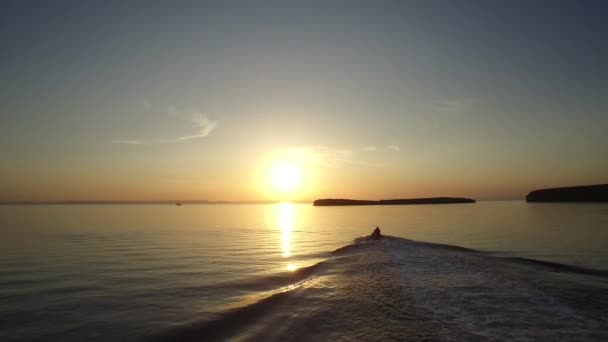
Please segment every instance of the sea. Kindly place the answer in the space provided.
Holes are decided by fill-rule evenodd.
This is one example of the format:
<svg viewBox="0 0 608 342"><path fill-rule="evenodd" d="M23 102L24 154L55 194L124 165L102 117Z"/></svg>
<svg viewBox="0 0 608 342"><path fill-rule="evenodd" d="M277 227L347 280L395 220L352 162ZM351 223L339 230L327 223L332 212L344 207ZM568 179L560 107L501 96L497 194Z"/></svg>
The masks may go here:
<svg viewBox="0 0 608 342"><path fill-rule="evenodd" d="M310 204L130 205L0 205L0 341L608 341L608 204L527 203L522 201L490 201L467 204L384 206L317 207ZM364 238L377 226L385 237L377 241Z"/></svg>

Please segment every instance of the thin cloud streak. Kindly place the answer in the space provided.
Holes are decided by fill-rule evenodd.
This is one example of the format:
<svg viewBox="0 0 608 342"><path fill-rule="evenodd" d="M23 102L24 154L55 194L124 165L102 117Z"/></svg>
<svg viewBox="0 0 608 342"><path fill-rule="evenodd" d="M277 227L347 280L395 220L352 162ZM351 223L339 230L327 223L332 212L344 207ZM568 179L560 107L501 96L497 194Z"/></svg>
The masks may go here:
<svg viewBox="0 0 608 342"><path fill-rule="evenodd" d="M126 139L124 140L112 140L112 143L116 144L135 145L141 145L149 143L147 142L142 140Z"/></svg>
<svg viewBox="0 0 608 342"><path fill-rule="evenodd" d="M190 117L194 131L193 133L168 139L120 139L112 140L113 144L135 145L158 144L177 143L181 143L207 137L217 128L219 124L217 120L211 120L208 116L198 112L179 112L175 107L170 106L167 110L169 117L179 118Z"/></svg>
<svg viewBox="0 0 608 342"><path fill-rule="evenodd" d="M194 125L197 129L197 133L192 135L188 135L179 137L173 140L172 142L179 142L206 137L213 131L217 128L219 122L211 120L206 116L202 114L198 114L198 117L194 119Z"/></svg>
<svg viewBox="0 0 608 342"><path fill-rule="evenodd" d="M436 102L432 107L434 112L459 112L469 110L479 101L473 98L460 98L458 99L446 99Z"/></svg>

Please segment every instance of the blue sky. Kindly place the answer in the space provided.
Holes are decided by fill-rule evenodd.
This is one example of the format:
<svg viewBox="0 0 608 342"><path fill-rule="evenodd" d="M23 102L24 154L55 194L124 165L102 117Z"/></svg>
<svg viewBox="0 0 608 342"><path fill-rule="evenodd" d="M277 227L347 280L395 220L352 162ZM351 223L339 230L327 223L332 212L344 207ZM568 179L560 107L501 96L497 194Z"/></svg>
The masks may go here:
<svg viewBox="0 0 608 342"><path fill-rule="evenodd" d="M377 198L446 195L458 195L482 198L519 198L532 188L608 182L608 81L607 6L601 1L328 1L317 2L187 1L5 1L0 4L0 163L0 200L25 199L265 199L278 197L262 181L274 163L289 160L302 169L302 185L291 197L301 199L332 196Z"/></svg>

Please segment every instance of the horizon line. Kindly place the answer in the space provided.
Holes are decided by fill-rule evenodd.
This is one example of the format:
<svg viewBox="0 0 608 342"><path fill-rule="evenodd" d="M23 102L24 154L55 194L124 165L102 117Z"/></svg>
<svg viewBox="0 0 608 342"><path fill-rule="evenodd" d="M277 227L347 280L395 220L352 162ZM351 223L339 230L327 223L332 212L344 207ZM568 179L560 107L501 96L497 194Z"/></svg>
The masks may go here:
<svg viewBox="0 0 608 342"><path fill-rule="evenodd" d="M0 201L0 205L22 204L24 205L29 204L33 205L42 204L178 204L176 203L183 204L271 204L287 202L294 203L311 203L315 200L42 200L38 201L34 200L10 200L8 201Z"/></svg>
<svg viewBox="0 0 608 342"><path fill-rule="evenodd" d="M43 200L39 201L31 200L10 200L8 201L0 201L0 205L101 205L124 204L151 204L209 204L277 204L284 203L307 204L311 204L316 200ZM506 199L474 199L477 201L510 201L525 200L525 198L510 198Z"/></svg>

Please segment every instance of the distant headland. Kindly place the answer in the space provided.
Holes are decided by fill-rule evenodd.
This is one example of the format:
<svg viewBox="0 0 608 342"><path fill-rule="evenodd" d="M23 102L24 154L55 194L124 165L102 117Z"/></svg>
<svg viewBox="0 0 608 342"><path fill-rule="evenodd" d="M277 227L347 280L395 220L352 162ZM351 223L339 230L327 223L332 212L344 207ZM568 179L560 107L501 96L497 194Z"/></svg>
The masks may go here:
<svg viewBox="0 0 608 342"><path fill-rule="evenodd" d="M542 189L531 191L526 197L526 202L608 202L608 184L601 184L597 185L579 186Z"/></svg>
<svg viewBox="0 0 608 342"><path fill-rule="evenodd" d="M380 200L376 201L372 200L337 199L319 199L314 201L313 206L348 206L371 205L406 205L429 204L446 204L469 203L475 203L475 199L444 197L435 197L433 198L425 198L403 199L396 199Z"/></svg>

